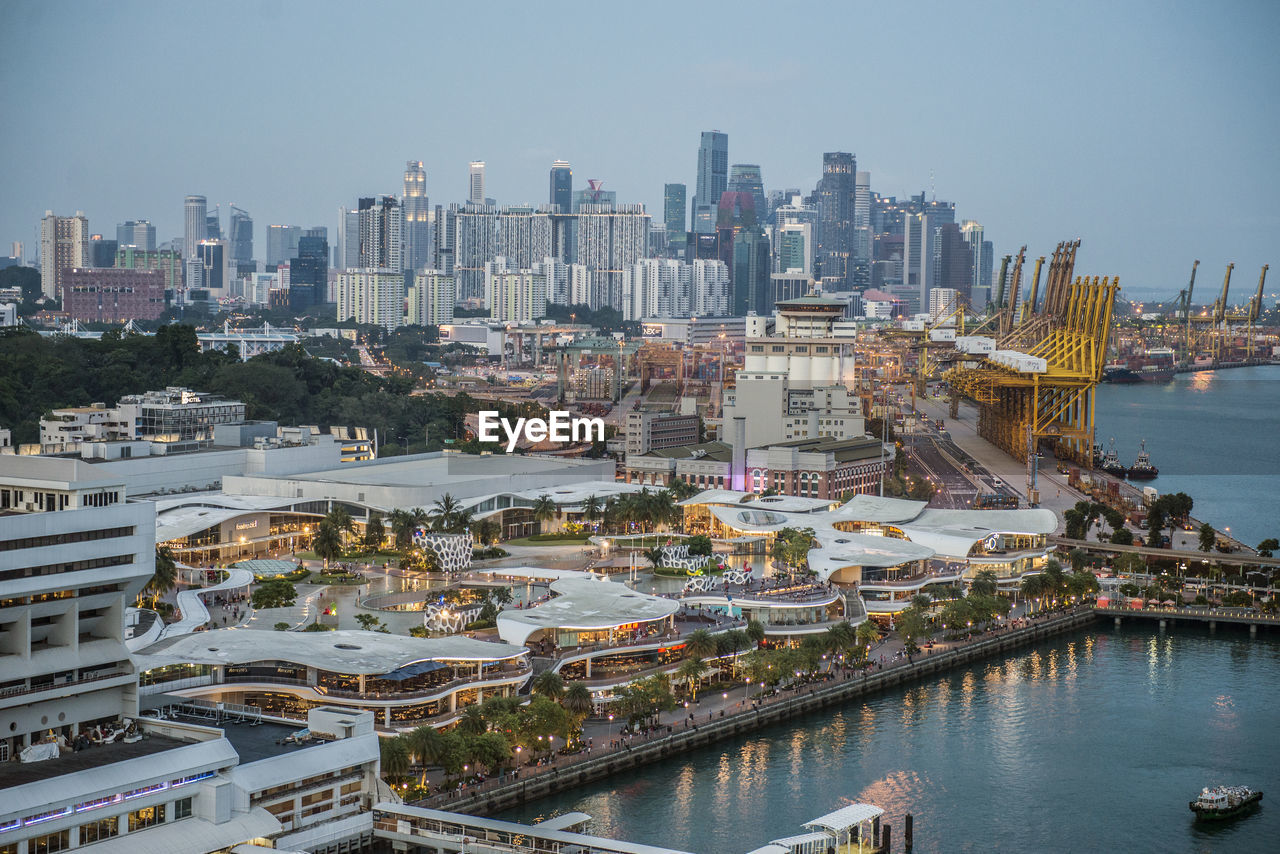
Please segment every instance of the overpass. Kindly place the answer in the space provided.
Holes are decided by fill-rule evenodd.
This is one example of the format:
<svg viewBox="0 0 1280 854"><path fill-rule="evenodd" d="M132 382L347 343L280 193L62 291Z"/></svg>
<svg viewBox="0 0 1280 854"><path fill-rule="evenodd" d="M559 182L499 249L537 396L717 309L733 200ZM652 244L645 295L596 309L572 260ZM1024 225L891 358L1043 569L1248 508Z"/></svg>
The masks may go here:
<svg viewBox="0 0 1280 854"><path fill-rule="evenodd" d="M1209 562L1220 565L1237 566L1257 566L1274 569L1280 568L1280 558L1268 558L1249 553L1230 554L1121 545L1060 537L1050 537L1049 542L1070 549L1078 548L1090 553L1106 553L1111 554L1124 553L1137 554L1146 558L1157 558L1181 561L1188 563Z"/></svg>
<svg viewBox="0 0 1280 854"><path fill-rule="evenodd" d="M1101 617L1113 617L1117 626L1126 618L1141 618L1159 620L1161 628L1178 621L1206 623L1212 631L1219 623L1249 625L1250 634L1256 635L1258 626L1280 626L1280 614L1266 614L1249 609L1237 608L1193 608L1163 607L1136 609L1117 607L1096 607L1095 611Z"/></svg>

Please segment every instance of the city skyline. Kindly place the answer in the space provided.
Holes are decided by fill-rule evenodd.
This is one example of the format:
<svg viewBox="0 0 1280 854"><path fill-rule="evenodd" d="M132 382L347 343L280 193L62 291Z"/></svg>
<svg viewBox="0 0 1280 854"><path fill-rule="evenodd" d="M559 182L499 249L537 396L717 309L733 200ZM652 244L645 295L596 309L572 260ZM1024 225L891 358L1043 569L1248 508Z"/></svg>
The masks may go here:
<svg viewBox="0 0 1280 854"><path fill-rule="evenodd" d="M877 193L902 197L921 192L957 203L957 219L978 219L1002 256L1026 243L1031 256L1048 253L1059 239L1080 237L1082 270L1119 275L1127 292L1172 297L1185 285L1193 256L1210 272L1232 260L1242 270L1266 263L1280 220L1265 200L1280 188L1268 156L1279 120L1266 107L1280 64L1264 47L1280 13L1263 3L1235 5L1231 15L1145 4L1077 7L1071 18L1014 7L936 8L926 28L905 13L863 5L792 11L791 31L809 36L804 48L762 65L744 60L775 49L770 28L750 26L752 14L727 19L710 8L680 9L680 27L736 47L731 52L677 52L668 36L675 6L657 6L637 15L570 4L554 21L516 6L488 23L490 45L574 44L626 31L640 61L600 63L598 74L575 76L576 53L539 52L537 60L468 67L468 86L434 89L423 109L403 112L394 129L374 135L334 132L398 103L395 87L378 90L364 74L332 76L332 59L352 45L396 34L405 10L441 33L457 29L467 12L450 7L382 6L334 30L324 14L297 17L288 6L244 7L243 14L201 21L211 40L240 51L201 100L183 98L190 61L180 37L192 15L159 16L148 4L124 4L119 15L103 8L10 4L2 41L7 82L0 102L9 114L29 117L30 133L6 135L4 193L0 237L34 246L45 209L66 217L81 209L99 234L131 219L150 219L161 243L182 233L182 198L190 194L247 209L259 230L276 223L337 227L338 209L369 195L401 192L404 161L422 159L433 204L466 201L468 162L486 161L486 194L504 204L545 203L548 168L559 158L573 163L575 190L596 177L624 203L643 203L656 220L661 217L664 183L684 183L693 197L698 135L713 128L729 135L728 162L760 164L767 192L792 187L813 190L827 151L851 151ZM119 76L147 76L160 109L119 119L110 99L87 99L71 84L110 64ZM716 99L688 99L689 107L609 95L641 88L659 66L691 92L715 85ZM279 111L278 100L253 93L286 84L308 91L314 79L325 80L311 112ZM577 79L569 117L548 112L541 93L551 80ZM1188 190L1230 199L1225 215L1211 219L1188 215ZM819 109L837 95L822 81L849 80L848 109ZM462 63L462 45L432 43L435 63ZM209 108L237 118L221 125L202 121L200 136L185 133ZM856 60L832 52L854 28L860 35ZM275 37L287 27L312 51L294 50ZM35 54L55 42L59 61L50 66ZM513 133L491 133L498 112ZM1225 44L1234 62L1214 61ZM96 127L90 144L76 128ZM135 38L140 20L153 38ZM768 107L788 103L785 116Z"/></svg>

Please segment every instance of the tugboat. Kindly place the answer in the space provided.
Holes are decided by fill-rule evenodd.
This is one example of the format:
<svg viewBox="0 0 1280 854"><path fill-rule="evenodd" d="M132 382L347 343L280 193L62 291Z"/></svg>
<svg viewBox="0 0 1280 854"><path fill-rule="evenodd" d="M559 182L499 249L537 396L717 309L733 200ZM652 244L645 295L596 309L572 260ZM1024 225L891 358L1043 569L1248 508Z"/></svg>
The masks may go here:
<svg viewBox="0 0 1280 854"><path fill-rule="evenodd" d="M1106 452L1101 465L1101 469L1105 472L1119 479L1124 479L1128 473L1127 468L1120 463L1117 452L1114 446L1115 441L1112 437L1111 445Z"/></svg>
<svg viewBox="0 0 1280 854"><path fill-rule="evenodd" d="M1159 473L1158 468L1153 465L1150 460L1150 456L1145 450L1145 440L1142 440L1140 451L1133 466L1128 471L1128 477L1132 480L1150 480L1156 478Z"/></svg>
<svg viewBox="0 0 1280 854"><path fill-rule="evenodd" d="M1212 788L1205 787L1196 800L1189 802L1189 808L1196 814L1196 820L1205 821L1225 820L1236 817L1254 808L1262 799L1263 793L1244 786L1216 786Z"/></svg>

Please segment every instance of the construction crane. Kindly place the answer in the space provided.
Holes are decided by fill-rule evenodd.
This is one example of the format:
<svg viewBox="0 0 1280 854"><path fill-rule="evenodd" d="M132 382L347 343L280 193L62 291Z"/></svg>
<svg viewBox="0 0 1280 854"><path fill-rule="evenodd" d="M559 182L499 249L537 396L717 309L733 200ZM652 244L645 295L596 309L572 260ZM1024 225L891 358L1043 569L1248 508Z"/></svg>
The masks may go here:
<svg viewBox="0 0 1280 854"><path fill-rule="evenodd" d="M1249 305L1247 320L1248 324L1247 343L1247 358L1251 361L1254 357L1255 342L1254 337L1254 324L1261 315L1263 294L1266 276L1269 268L1268 263L1262 266L1256 294Z"/></svg>
<svg viewBox="0 0 1280 854"><path fill-rule="evenodd" d="M1199 262L1197 258L1193 263L1193 267L1188 287L1180 293L1180 306L1181 318L1185 326L1184 346L1185 350L1183 358L1189 360L1191 356L1192 340L1191 322L1190 317L1194 287Z"/></svg>

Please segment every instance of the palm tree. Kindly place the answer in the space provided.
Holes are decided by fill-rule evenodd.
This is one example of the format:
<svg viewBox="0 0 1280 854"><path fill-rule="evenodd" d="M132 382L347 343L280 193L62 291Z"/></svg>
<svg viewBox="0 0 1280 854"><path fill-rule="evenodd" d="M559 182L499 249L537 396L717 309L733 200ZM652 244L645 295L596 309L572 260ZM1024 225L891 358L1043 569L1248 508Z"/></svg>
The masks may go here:
<svg viewBox="0 0 1280 854"><path fill-rule="evenodd" d="M488 731L488 725L479 706L473 704L464 708L459 716L457 725L459 732L470 735L476 735Z"/></svg>
<svg viewBox="0 0 1280 854"><path fill-rule="evenodd" d="M927 612L933 605L933 599L929 594L917 593L910 598L911 606L919 609L923 612Z"/></svg>
<svg viewBox="0 0 1280 854"><path fill-rule="evenodd" d="M424 725L416 728L403 736L410 753L416 758L421 770L421 785L426 786L426 769L429 764L438 764L442 757L445 746L445 740L442 735L434 726Z"/></svg>
<svg viewBox="0 0 1280 854"><path fill-rule="evenodd" d="M555 518L559 512L559 508L555 502L549 495L543 494L538 497L531 508L534 519L539 523L539 533L545 532L545 523Z"/></svg>
<svg viewBox="0 0 1280 854"><path fill-rule="evenodd" d="M599 498L595 495L591 495L583 503L583 519L589 523L597 521L601 518L602 512L602 504Z"/></svg>
<svg viewBox="0 0 1280 854"><path fill-rule="evenodd" d="M664 550L660 547L656 546L651 548L645 549L643 553L646 559L648 559L654 569L660 568L664 557Z"/></svg>
<svg viewBox="0 0 1280 854"><path fill-rule="evenodd" d="M340 537L344 534L354 533L355 529L355 523L345 506L339 504L332 507L323 519L334 526Z"/></svg>
<svg viewBox="0 0 1280 854"><path fill-rule="evenodd" d="M584 682L574 682L566 690L561 701L566 711L580 721L588 716L593 711L594 702L590 691Z"/></svg>
<svg viewBox="0 0 1280 854"><path fill-rule="evenodd" d="M177 581L177 564L172 551L168 546L158 545L155 548L154 573L145 585L144 590L151 593L153 600L175 588Z"/></svg>
<svg viewBox="0 0 1280 854"><path fill-rule="evenodd" d="M392 511L389 517L391 529L394 537L396 551L404 552L410 548L414 531L427 523L427 514L420 507L413 510L396 509Z"/></svg>
<svg viewBox="0 0 1280 854"><path fill-rule="evenodd" d="M722 643L725 652L732 655L733 668L736 670L738 663L738 653L749 645L750 641L746 633L740 629L733 629L718 636L717 653Z"/></svg>
<svg viewBox="0 0 1280 854"><path fill-rule="evenodd" d="M855 643L855 631L849 623L842 620L829 628L826 633L825 640L825 647L833 656L842 653Z"/></svg>
<svg viewBox="0 0 1280 854"><path fill-rule="evenodd" d="M697 629L687 637L685 645L686 654L690 657L699 660L715 654L717 645L714 637L707 629Z"/></svg>
<svg viewBox="0 0 1280 854"><path fill-rule="evenodd" d="M758 620L750 620L747 625L745 632L748 639L753 643L757 645L764 641L766 634L763 626Z"/></svg>
<svg viewBox="0 0 1280 854"><path fill-rule="evenodd" d="M872 644L876 643L880 638L879 630L872 621L868 620L858 625L855 634L855 639L861 658L866 657Z"/></svg>
<svg viewBox="0 0 1280 854"><path fill-rule="evenodd" d="M532 692L549 698L558 701L564 692L564 681L558 672L547 670L536 676L531 687Z"/></svg>
<svg viewBox="0 0 1280 854"><path fill-rule="evenodd" d="M994 571L989 569L984 569L977 572L970 586L970 592L975 594L992 596L996 595L998 588L998 584L997 577Z"/></svg>
<svg viewBox="0 0 1280 854"><path fill-rule="evenodd" d="M494 544L501 538L501 527L491 518L486 518L478 523L475 529L476 533L476 538L482 545L487 546Z"/></svg>
<svg viewBox="0 0 1280 854"><path fill-rule="evenodd" d="M1021 583L1020 591L1023 597L1030 602L1038 600L1046 593L1046 582L1042 575L1037 574L1024 577Z"/></svg>
<svg viewBox="0 0 1280 854"><path fill-rule="evenodd" d="M683 661L676 672L677 677L688 683L692 700L696 698L696 688L708 669L708 665L699 657L693 657Z"/></svg>
<svg viewBox="0 0 1280 854"><path fill-rule="evenodd" d="M382 514L377 511L371 511L367 519L364 540L366 548L375 552L381 548L385 537L385 529Z"/></svg>
<svg viewBox="0 0 1280 854"><path fill-rule="evenodd" d="M454 527L457 514L461 508L460 503L447 492L441 497L435 501L429 515L432 529L438 531L449 531Z"/></svg>
<svg viewBox="0 0 1280 854"><path fill-rule="evenodd" d="M324 570L328 569L329 561L341 556L342 550L341 534L335 523L327 517L319 524L311 545L315 552L324 562Z"/></svg>
<svg viewBox="0 0 1280 854"><path fill-rule="evenodd" d="M397 737L381 739L380 744L381 772L382 776L390 780L403 778L408 772L410 767L410 752L403 738Z"/></svg>

